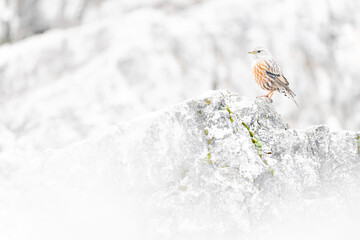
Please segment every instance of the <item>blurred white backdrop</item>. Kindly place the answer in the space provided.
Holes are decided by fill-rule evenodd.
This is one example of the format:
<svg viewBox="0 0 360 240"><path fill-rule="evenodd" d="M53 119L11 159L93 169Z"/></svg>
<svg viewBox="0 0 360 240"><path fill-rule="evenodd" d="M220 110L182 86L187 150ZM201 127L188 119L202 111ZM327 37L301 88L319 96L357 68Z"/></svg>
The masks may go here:
<svg viewBox="0 0 360 240"><path fill-rule="evenodd" d="M275 94L273 104L291 128L301 128L317 124L326 124L335 130L360 130L360 0L299 0L295 1L275 0L255 0L251 1L229 0L0 0L0 180L7 179L27 161L46 149L63 147L91 136L99 135L113 125L202 94L210 89L228 89L241 95L254 97L265 94L251 78L251 58L247 52L257 46L263 46L269 49L282 68L300 105L300 110L288 99L280 94ZM17 195L10 184L5 191ZM288 223L281 223L279 229L288 228ZM15 211L18 206L8 201ZM27 223L30 219L22 219L20 223ZM5 180L0 186L7 185ZM29 210L26 204L23 208Z"/></svg>

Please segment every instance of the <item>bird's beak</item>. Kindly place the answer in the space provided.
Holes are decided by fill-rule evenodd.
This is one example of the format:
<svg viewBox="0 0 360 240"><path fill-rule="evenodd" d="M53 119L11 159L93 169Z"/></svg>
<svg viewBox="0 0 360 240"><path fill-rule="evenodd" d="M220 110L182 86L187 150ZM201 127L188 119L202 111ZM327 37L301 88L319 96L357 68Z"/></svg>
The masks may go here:
<svg viewBox="0 0 360 240"><path fill-rule="evenodd" d="M255 54L255 51L249 51L251 52L247 52L250 54Z"/></svg>

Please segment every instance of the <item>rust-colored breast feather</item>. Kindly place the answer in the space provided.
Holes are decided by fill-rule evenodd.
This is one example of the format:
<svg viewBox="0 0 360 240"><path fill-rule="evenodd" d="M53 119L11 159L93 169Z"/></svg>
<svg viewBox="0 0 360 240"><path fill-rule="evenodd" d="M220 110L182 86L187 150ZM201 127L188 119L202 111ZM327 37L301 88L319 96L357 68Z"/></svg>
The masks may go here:
<svg viewBox="0 0 360 240"><path fill-rule="evenodd" d="M267 74L266 72L268 68L268 66L265 62L261 61L260 61L254 65L253 68L253 74L255 78L256 83L263 89L271 91L275 89L272 88L272 82L270 78Z"/></svg>

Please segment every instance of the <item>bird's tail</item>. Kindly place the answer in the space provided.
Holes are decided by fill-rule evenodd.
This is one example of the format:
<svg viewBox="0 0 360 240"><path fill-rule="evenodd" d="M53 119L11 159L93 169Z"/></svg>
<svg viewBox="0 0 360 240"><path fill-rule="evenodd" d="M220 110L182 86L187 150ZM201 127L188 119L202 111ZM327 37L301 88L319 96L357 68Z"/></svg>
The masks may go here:
<svg viewBox="0 0 360 240"><path fill-rule="evenodd" d="M297 106L299 109L299 106L295 99L296 94L288 87L284 88L281 92L290 99L294 101L294 102Z"/></svg>

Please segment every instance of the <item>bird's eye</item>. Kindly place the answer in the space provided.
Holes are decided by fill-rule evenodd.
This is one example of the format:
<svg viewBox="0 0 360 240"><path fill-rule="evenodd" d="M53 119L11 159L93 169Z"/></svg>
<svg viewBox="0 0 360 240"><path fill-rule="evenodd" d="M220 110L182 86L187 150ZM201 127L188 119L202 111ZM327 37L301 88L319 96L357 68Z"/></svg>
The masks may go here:
<svg viewBox="0 0 360 240"><path fill-rule="evenodd" d="M256 51L259 53L262 51L260 50Z"/></svg>

